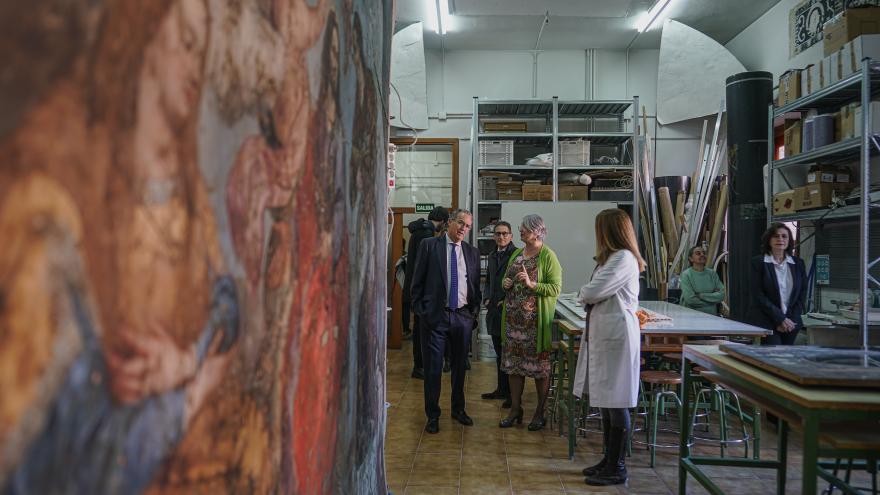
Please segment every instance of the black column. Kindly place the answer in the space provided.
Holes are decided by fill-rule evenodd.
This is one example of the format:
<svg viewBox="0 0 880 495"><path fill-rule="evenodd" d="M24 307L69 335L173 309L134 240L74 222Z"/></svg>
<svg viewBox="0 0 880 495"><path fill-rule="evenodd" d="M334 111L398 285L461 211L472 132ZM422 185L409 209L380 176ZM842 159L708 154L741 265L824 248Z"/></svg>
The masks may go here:
<svg viewBox="0 0 880 495"><path fill-rule="evenodd" d="M728 271L728 291L732 319L745 322L749 304L749 259L759 252L760 237L767 225L767 212L765 206L763 168L768 158L768 122L768 107L772 99L773 78L770 72L757 71L740 73L726 79L728 166L730 181L730 193L728 231L729 246Z"/></svg>

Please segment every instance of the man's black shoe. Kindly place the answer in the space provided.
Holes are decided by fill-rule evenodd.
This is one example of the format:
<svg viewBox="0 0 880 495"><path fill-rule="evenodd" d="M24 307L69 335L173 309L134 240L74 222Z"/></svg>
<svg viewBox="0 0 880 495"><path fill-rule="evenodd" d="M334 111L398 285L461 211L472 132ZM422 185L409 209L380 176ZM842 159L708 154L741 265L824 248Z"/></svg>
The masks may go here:
<svg viewBox="0 0 880 495"><path fill-rule="evenodd" d="M429 419L425 427L425 431L430 434L435 434L439 432L439 423L438 419L434 418L435 419Z"/></svg>
<svg viewBox="0 0 880 495"><path fill-rule="evenodd" d="M496 390L493 391L488 393L483 393L481 396L482 399L490 400L493 399L504 399L505 395L496 389Z"/></svg>
<svg viewBox="0 0 880 495"><path fill-rule="evenodd" d="M508 397L509 398L505 398L505 399L501 406L502 409L510 409L512 405L512 402L510 398Z"/></svg>
<svg viewBox="0 0 880 495"><path fill-rule="evenodd" d="M420 379L424 380L424 372L422 368L413 368L411 375L412 378Z"/></svg>
<svg viewBox="0 0 880 495"><path fill-rule="evenodd" d="M452 418L456 420L463 425L468 426L473 426L473 421L467 414L463 409L462 411L452 412Z"/></svg>

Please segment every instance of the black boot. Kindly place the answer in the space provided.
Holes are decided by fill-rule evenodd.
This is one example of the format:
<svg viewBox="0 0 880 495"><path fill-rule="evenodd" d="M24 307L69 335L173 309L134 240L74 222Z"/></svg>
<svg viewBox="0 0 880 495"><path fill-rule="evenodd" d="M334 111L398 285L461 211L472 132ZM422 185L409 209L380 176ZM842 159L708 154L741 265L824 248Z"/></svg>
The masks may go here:
<svg viewBox="0 0 880 495"><path fill-rule="evenodd" d="M605 486L622 484L626 482L627 478L625 463L627 436L627 430L619 427L613 427L609 438L608 461L603 470L593 476L587 477L585 481L588 485L597 486Z"/></svg>
<svg viewBox="0 0 880 495"><path fill-rule="evenodd" d="M603 457L597 464L583 469L582 472L585 477L594 476L603 470L607 463L610 444L610 433L611 427L610 422L610 418L607 414L603 414L602 417L603 451Z"/></svg>

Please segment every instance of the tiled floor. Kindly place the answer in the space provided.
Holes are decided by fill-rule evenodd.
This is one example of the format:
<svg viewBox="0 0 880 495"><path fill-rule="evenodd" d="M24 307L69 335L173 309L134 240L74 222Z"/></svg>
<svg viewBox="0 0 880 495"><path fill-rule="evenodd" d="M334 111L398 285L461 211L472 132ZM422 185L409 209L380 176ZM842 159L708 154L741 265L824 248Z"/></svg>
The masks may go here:
<svg viewBox="0 0 880 495"><path fill-rule="evenodd" d="M495 362L473 362L466 383L467 411L476 424L465 428L449 418L450 391L449 374L444 372L441 399L442 412L439 435L424 434L423 381L409 378L412 367L411 342L405 341L403 350L389 350L387 368L387 400L389 404L385 451L388 492L395 494L555 494L574 493L673 494L678 490L677 450L669 449L658 451L656 467L650 469L648 451L636 446L627 462L629 480L626 486L610 487L591 487L584 483L581 469L598 461L601 450L601 435L594 433L579 439L574 462L567 459L567 441L555 431L529 432L525 427L535 407L536 399L533 382L529 379L524 399L525 418L524 425L509 429L498 429L498 421L507 414L500 407L501 401L482 400L479 394L495 389ZM775 494L775 470L717 468L704 468L707 473L727 494ZM790 443L787 493L800 493L801 456L798 442L793 439ZM775 435L765 430L762 451L763 458L776 458ZM688 483L688 493L708 493L691 478ZM716 455L718 448L696 447L698 454Z"/></svg>

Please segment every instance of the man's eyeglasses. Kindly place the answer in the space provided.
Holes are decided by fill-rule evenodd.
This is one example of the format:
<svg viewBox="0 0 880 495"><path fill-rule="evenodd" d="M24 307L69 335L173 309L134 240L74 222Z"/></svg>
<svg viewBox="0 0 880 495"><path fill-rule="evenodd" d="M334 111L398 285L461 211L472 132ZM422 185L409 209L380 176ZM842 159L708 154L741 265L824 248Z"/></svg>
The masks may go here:
<svg viewBox="0 0 880 495"><path fill-rule="evenodd" d="M465 222L463 220L457 219L458 220L454 220L461 228L465 229L469 229L473 226L472 225Z"/></svg>
<svg viewBox="0 0 880 495"><path fill-rule="evenodd" d="M503 237L509 236L512 234L509 232L494 232L494 236Z"/></svg>

